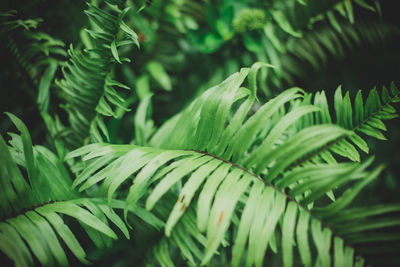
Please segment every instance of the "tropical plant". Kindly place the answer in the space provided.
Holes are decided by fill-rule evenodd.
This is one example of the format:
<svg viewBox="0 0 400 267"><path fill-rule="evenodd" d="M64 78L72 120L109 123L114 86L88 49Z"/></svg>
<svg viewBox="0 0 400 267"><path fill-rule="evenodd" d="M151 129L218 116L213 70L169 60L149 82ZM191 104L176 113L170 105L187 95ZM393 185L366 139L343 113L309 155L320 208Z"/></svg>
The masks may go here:
<svg viewBox="0 0 400 267"><path fill-rule="evenodd" d="M400 203L363 203L364 193L380 176L384 166L376 163L375 157L365 155L375 153L374 141L386 139L384 121L398 117L395 106L400 100L400 92L394 83L381 89L360 90L355 94L340 87L332 94L328 91L308 92L298 87L282 90L272 98L268 86L285 77L286 67L259 62L243 68L205 91L202 87L214 81L205 79L193 94L191 101L180 102L184 108L159 125L152 113L159 95L183 100L173 88L172 67L174 63L191 58L190 52L173 59L171 47L198 46L203 14L193 10L214 9L209 3L152 1L136 4L119 0L92 1L85 12L89 19L89 27L81 32L81 43L70 47L66 54L61 43L44 33L30 32L39 20L18 20L14 11L4 12L1 29L17 65L23 70L38 97L36 103L47 137L45 145L34 145L28 127L13 113L5 113L19 133L9 132L9 143L0 135L0 251L8 258L4 261L17 266L94 264L98 265L179 266L359 266L399 264L400 234ZM362 24L344 26L336 20L340 13L353 22L352 1L298 1L285 4L273 0L259 6L252 2L246 6L234 0L215 7L224 14L216 25L217 35L205 38L217 43L217 36L224 37L213 48L213 54L236 34L241 34L246 45L251 41L268 52L263 61L272 62L267 44L245 34L262 28L264 36L283 30L279 40L282 54L298 51L298 57L318 66L308 44L324 59L325 49L333 53L338 49L334 33L327 39L316 30L311 37L300 37L300 31L324 19L329 20L335 30L343 34L343 42L351 48L348 36L355 39L359 32L368 32L372 43L397 31L397 27L380 24L367 28ZM132 137L124 144L116 136L115 124L122 127L134 108ZM144 42L143 35L153 39L143 45L143 56L132 64L144 64L136 68L127 64L131 54L142 53L132 49L132 43L138 47ZM117 80L121 77L127 84L136 86L134 94L116 88L131 89ZM353 1L364 8L379 11L379 4L374 7L363 1ZM161 39L169 31L173 36L166 45ZM300 39L291 47L287 34ZM154 32L149 22L157 18L157 26ZM265 73L274 73L272 80L265 80ZM236 18L227 3L234 3ZM165 90L155 92L151 85ZM138 10L136 15L127 4ZM47 36L44 40L33 36Z"/></svg>

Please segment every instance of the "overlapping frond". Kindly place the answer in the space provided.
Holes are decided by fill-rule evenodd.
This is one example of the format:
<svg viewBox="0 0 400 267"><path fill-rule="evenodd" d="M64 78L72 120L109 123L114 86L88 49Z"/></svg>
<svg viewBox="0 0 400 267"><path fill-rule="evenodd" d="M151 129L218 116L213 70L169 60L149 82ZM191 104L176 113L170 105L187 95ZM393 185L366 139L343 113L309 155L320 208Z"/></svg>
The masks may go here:
<svg viewBox="0 0 400 267"><path fill-rule="evenodd" d="M111 246L111 239L117 239L116 235L109 225L109 220L114 224L129 238L129 233L124 223L116 213L101 199L85 198L76 191L71 189L72 181L67 170L57 156L47 149L40 146L33 147L27 127L14 115L8 114L22 135L11 134L10 146L6 145L4 140L0 135L0 155L2 164L0 166L0 180L2 191L0 195L0 250L13 260L16 266L33 266L35 261L34 257L44 266L56 265L67 266L68 262L64 249L68 248L81 262L88 263L85 252L72 231L66 223L67 217L71 217L82 225L84 230L98 247ZM21 173L21 168L26 170L27 178ZM60 239L65 245L61 245Z"/></svg>

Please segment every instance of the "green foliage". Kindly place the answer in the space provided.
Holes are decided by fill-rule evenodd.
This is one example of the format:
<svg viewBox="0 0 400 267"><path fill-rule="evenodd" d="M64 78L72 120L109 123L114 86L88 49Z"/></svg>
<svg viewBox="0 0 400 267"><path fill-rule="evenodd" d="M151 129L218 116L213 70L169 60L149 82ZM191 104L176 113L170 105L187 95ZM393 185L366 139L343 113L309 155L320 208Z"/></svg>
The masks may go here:
<svg viewBox="0 0 400 267"><path fill-rule="evenodd" d="M262 28L266 22L266 17L264 11L260 9L243 9L238 15L238 17L234 19L233 24L233 26L236 32L241 33Z"/></svg>
<svg viewBox="0 0 400 267"><path fill-rule="evenodd" d="M376 89L372 89L369 94L364 103L361 90L358 91L353 104L348 91L343 98L341 87L337 88L334 95L334 119L331 114L329 105L324 91L316 93L313 99L311 94L306 95L303 101L294 103L294 107L312 104L320 108L321 112L316 113L304 116L301 120L297 122L299 129L317 124L335 124L349 130L354 131L352 135L338 139L317 151L308 160L318 161L335 162L334 158L331 153L332 152L340 156L345 157L352 161L360 161L360 156L355 146L367 154L369 150L367 143L359 135L359 133L381 140L387 140L382 132L387 130L383 121L398 117L396 109L391 105L400 101L399 98L400 92L392 82L390 91L384 86L382 90L382 96L380 97Z"/></svg>
<svg viewBox="0 0 400 267"><path fill-rule="evenodd" d="M87 32L94 40L90 47L83 52L74 50L72 46L69 49L70 61L63 70L64 79L59 82L58 86L62 88L65 95L63 97L68 103L64 106L68 113L72 132L71 136L73 147L79 146L89 134L90 127L93 132L94 141L101 141L100 135L97 128L104 128L102 118L98 115L111 116L117 116L111 105L128 110L124 105L125 101L123 97L117 92L115 88L130 89L129 87L113 79L110 70L111 65L115 63L121 63L124 61L131 61L127 58L119 57L118 48L125 45L134 44L139 45L136 33L127 26L123 21L124 16L130 10L127 8L122 11L115 7L116 15L111 14L89 4L89 9L85 11L91 22L95 25L94 30L86 29ZM123 37L118 37L118 33L120 28L124 35ZM117 4L112 1L108 1L109 4ZM104 135L108 134L103 130Z"/></svg>
<svg viewBox="0 0 400 267"><path fill-rule="evenodd" d="M35 30L42 21L41 19L28 19L24 20L14 18L17 14L16 10L0 13L0 33L5 47L12 56L15 61L20 67L29 81L29 85L39 86L38 103L44 110L48 105L48 99L45 99L49 88L50 79L54 78L54 73L57 66L65 59L66 53L63 48L65 45L62 41L55 39L46 33ZM40 83L40 75L46 76Z"/></svg>
<svg viewBox="0 0 400 267"><path fill-rule="evenodd" d="M64 222L63 215L67 215L79 221L84 229L98 247L111 246L111 238L116 239L117 235L109 228L107 218L118 226L128 238L129 235L125 225L115 212L102 202L91 198L85 198L71 188L72 182L67 170L57 156L43 146L33 147L27 127L14 115L9 114L10 118L15 124L21 135L11 134L10 147L6 145L4 139L0 136L1 162L1 177L2 191L0 216L2 220L0 228L1 244L2 250L15 262L16 266L33 266L33 255L37 258L42 265L52 265L56 262L61 265L68 265L68 261L65 253L57 238L57 235L78 259L88 263L84 250L69 227ZM26 180L17 165L24 167L27 171L28 180Z"/></svg>
<svg viewBox="0 0 400 267"><path fill-rule="evenodd" d="M352 138L355 132L333 125L331 121L319 121L298 131L299 118L313 113L321 115L326 106L309 104L292 107L290 112L279 114L289 102L304 97L301 89L293 88L282 93L262 106L252 115L247 114L255 100L255 91L240 87L247 75L253 78L260 65L256 64L250 69L244 69L232 75L221 84L208 90L195 100L181 113L161 127L150 142L151 147L120 145L93 144L71 152L67 158L82 156L89 163L87 168L78 176L74 183L81 192L101 183L100 190L110 203L122 185L132 178L125 200L125 219L127 218L128 208L142 205L151 212L166 194L176 195L173 206L166 217L160 219L165 221L165 234L167 238L184 231L195 222L200 233L192 233L196 242L191 245L181 243L173 238L172 242L192 264L208 264L220 245L225 239L232 240L232 262L233 266L252 265L261 266L269 243L273 251L281 251L284 264L290 267L293 263L293 243L295 239L302 264L307 266L316 265L328 266L331 259L351 265L355 264L353 256L355 248L344 246L345 237L334 233L336 223L321 228L321 220L335 218L347 207L361 190L378 176L380 169L366 170L372 160L362 163L316 163L299 165L299 161L306 159L315 152L345 137ZM362 231L380 226L376 221L367 221L348 233L362 236ZM368 110L365 115L367 119L371 114L382 114L377 103L371 111L367 103L354 109ZM343 100L338 89L335 99L337 114L343 110L352 110L350 106L342 107L339 103ZM177 224L192 209L196 211L196 216L191 223ZM329 194L335 201L326 205L316 204ZM393 85L394 98L387 95L385 103L398 100L398 92ZM398 225L398 219L388 217L382 225ZM378 100L374 89L366 102L371 103ZM289 128L296 128L292 136L283 136ZM332 197L333 191L340 192L340 188L349 188L341 194ZM340 125L350 117L338 115ZM159 259L171 258L164 249ZM313 256L309 244L313 244L317 251ZM311 238L303 234L307 229L311 229ZM331 256L330 244L335 243L335 249ZM346 223L359 225L352 220L345 218ZM251 81L248 87L256 88ZM265 208L256 212L257 207Z"/></svg>
<svg viewBox="0 0 400 267"><path fill-rule="evenodd" d="M333 57L344 57L366 43L376 45L399 33L398 27L384 22L357 23L357 12L373 12L376 17L381 15L380 2L359 0L219 1L144 1L105 0L90 2L84 12L88 18L88 26L71 21L81 34L78 43L71 43L67 52L63 50L64 43L44 32L53 28L40 19L20 19L13 10L1 13L1 37L18 79L23 76L22 87L27 86L33 96L32 104L42 121L37 123L20 119L8 111L5 121L13 124L18 132L0 136L0 255L16 266L94 264L98 265L181 266L393 266L399 265L400 234L400 204L374 201L366 192L376 189L384 168L379 157L379 144L390 136L385 121L399 117L395 106L400 100L400 93L394 82L387 88L344 92L340 86L334 91L309 92L297 86L297 77L307 77L306 64L315 69L330 63ZM56 27L56 36L64 41L62 29Z"/></svg>

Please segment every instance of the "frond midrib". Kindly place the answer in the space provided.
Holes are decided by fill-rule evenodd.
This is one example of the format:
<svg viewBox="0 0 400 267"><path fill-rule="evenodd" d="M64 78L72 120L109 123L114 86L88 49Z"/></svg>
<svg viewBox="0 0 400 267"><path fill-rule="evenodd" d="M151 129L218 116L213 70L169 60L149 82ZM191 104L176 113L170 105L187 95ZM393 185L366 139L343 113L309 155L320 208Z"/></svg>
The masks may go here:
<svg viewBox="0 0 400 267"><path fill-rule="evenodd" d="M17 217L26 213L30 211L35 211L35 209L45 206L49 204L53 204L54 203L67 201L74 200L72 199L68 199L70 200L65 200L53 201L53 200L41 203L27 208L25 208L17 212L15 212L9 215L2 218L0 218L0 222L4 222Z"/></svg>
<svg viewBox="0 0 400 267"><path fill-rule="evenodd" d="M17 217L26 213L30 211L34 211L38 208L48 205L53 204L65 202L70 202L74 203L75 202L79 203L80 200L83 200L88 199L92 201L106 201L106 199L105 198L93 197L88 197L78 196L73 198L61 200L52 200L48 201L26 208L23 209L8 216L4 216L3 218L0 218L0 222L5 222L9 220Z"/></svg>

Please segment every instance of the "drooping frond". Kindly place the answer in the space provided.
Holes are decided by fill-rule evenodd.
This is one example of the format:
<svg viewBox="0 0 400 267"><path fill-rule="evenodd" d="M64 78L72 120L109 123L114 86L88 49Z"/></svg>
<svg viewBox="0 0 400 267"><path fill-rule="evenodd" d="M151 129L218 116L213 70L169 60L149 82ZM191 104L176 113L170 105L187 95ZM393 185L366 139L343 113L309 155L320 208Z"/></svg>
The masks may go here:
<svg viewBox="0 0 400 267"><path fill-rule="evenodd" d="M129 7L121 11L116 5L122 1L105 1L112 6L112 11L105 11L91 4L85 12L88 16L90 21L95 25L94 29L86 29L87 33L91 36L93 40L92 47L82 51L75 49L71 46L68 52L70 59L63 71L64 79L57 83L63 90L66 103L65 108L68 112L72 133L69 140L73 148L81 145L86 138L89 137L89 131L92 131L91 137L97 141L103 141L99 138L102 132L107 138L103 120L99 115L110 116L116 116L113 107L117 107L127 110L124 104L125 100L115 88L130 89L127 86L113 79L112 72L112 66L116 63L129 62L129 58L119 57L118 48L125 45L134 44L139 45L136 33L123 22L124 15L129 11Z"/></svg>
<svg viewBox="0 0 400 267"><path fill-rule="evenodd" d="M85 252L76 237L77 233L73 233L65 221L68 216L80 223L84 230L98 247L111 246L111 239L117 239L116 235L109 225L109 220L114 224L129 238L128 230L120 218L102 199L86 198L71 188L72 181L62 162L49 150L41 146L33 147L27 127L14 115L8 114L22 135L10 134L12 138L10 142L11 146L7 146L4 140L0 135L0 155L2 164L0 166L0 180L2 191L0 195L0 250L13 260L16 266L33 266L35 257L44 266L57 264L63 266L68 265L64 247L68 248L81 262L88 263ZM21 169L26 170L27 178L22 174ZM60 239L65 245L61 245Z"/></svg>
<svg viewBox="0 0 400 267"><path fill-rule="evenodd" d="M337 234L335 229L341 224L327 224L323 219L340 214L366 185L377 177L381 169L366 170L372 160L363 163L317 164L309 166L298 166L291 171L287 171L301 160L338 139L351 136L354 132L331 124L314 125L297 131L296 124L304 115L322 111L317 105L298 105L286 110L290 102L304 97L301 89L295 88L288 90L253 110L256 100L256 73L263 64L256 64L251 68L245 68L231 76L222 83L208 90L196 99L184 110L161 127L150 142L153 147L126 145L92 144L71 152L67 158L81 157L88 165L72 184L82 191L101 183L100 192L110 201L116 196L125 200L125 220L130 207L144 207L148 210L156 209L165 197L174 197L175 205L159 218L165 221L164 233L167 239L160 240L156 256L165 264L170 263L167 246L172 242L192 264L209 264L221 244L232 243L232 266L262 266L267 249L281 253L283 264L291 267L294 263L293 245L296 244L301 263L306 266L339 264L344 263L350 266L362 266L361 254L348 245L345 238ZM187 213L195 212L196 228L206 236L193 234L189 239L177 241L173 238L189 226L189 222L181 224ZM335 200L330 204L322 204L324 199L333 191L338 192ZM397 218L387 218L388 224L376 225L378 229L398 224ZM122 185L129 185L128 194L118 193ZM248 75L249 89L240 86ZM354 230L355 235L363 231L363 227ZM357 221L349 219L348 222L357 225Z"/></svg>

